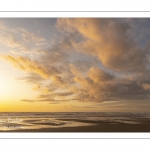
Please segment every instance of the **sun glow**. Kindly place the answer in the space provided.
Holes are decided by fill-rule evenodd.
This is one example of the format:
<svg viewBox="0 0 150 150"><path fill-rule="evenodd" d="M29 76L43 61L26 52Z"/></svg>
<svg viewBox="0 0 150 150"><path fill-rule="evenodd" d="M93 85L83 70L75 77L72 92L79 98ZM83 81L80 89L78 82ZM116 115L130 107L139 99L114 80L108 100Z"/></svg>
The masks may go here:
<svg viewBox="0 0 150 150"><path fill-rule="evenodd" d="M8 92L9 93L13 93L12 92L14 89L13 78L10 78L8 75L8 74L1 72L0 75L0 98L5 98L9 96Z"/></svg>

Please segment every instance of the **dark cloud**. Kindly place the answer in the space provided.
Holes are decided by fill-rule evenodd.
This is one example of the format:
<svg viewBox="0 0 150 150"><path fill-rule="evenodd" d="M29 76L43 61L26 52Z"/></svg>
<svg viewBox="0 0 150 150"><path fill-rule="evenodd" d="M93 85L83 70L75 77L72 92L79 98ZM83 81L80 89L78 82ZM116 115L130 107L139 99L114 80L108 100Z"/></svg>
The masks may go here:
<svg viewBox="0 0 150 150"><path fill-rule="evenodd" d="M46 102L52 104L57 104L71 101L73 99L67 99L69 100L63 99L65 100L61 100L49 98L47 99L40 99L36 100L38 99L33 100L27 99L21 99L20 101L32 103L37 102Z"/></svg>
<svg viewBox="0 0 150 150"><path fill-rule="evenodd" d="M37 102L35 100L23 99L20 100L20 101L32 103Z"/></svg>
<svg viewBox="0 0 150 150"><path fill-rule="evenodd" d="M71 92L68 92L64 93L66 92L62 92L60 93L55 93L56 95L61 96L69 96L75 93Z"/></svg>

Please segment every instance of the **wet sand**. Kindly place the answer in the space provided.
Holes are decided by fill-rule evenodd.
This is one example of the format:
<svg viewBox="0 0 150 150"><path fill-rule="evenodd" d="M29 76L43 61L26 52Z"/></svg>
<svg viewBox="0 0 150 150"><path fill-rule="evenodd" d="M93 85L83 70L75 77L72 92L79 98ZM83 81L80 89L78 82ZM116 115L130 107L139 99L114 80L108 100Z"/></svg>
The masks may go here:
<svg viewBox="0 0 150 150"><path fill-rule="evenodd" d="M50 127L50 128L32 129L26 129L18 130L4 131L7 132L150 132L150 123L138 124L132 124L120 123L116 124L110 123L99 123L99 124L88 126L71 127L64 127L54 128ZM3 132L2 130L1 132Z"/></svg>
<svg viewBox="0 0 150 150"><path fill-rule="evenodd" d="M119 113L105 113L73 113L61 113L52 113L54 114L48 113L36 113L14 113L9 115L6 113L2 113L0 119L0 132L150 132L150 114L141 114L123 113L125 114Z"/></svg>

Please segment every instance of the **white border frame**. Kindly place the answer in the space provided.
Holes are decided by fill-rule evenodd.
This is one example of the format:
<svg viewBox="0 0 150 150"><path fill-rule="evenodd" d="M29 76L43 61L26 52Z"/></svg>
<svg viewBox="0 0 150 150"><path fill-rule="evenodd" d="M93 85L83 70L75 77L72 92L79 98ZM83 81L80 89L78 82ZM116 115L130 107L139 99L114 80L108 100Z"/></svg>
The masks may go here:
<svg viewBox="0 0 150 150"><path fill-rule="evenodd" d="M39 12L35 11L36 12L32 11L28 12L29 11L15 11L17 12L5 11L6 12L0 11L0 18L79 18L85 18L83 17L90 18L150 18L150 11L144 12L136 12L132 11L128 12L120 11L113 12L109 11L97 11L99 12L94 11L78 12L73 11L69 12L65 11L51 11L46 12L46 11Z"/></svg>
<svg viewBox="0 0 150 150"><path fill-rule="evenodd" d="M24 132L16 133L15 132L9 133L0 132L0 139L33 139L150 139L150 133L133 133L127 132L113 133L115 132L110 133L104 132L86 133L82 132L78 133L74 132L67 133L63 132L49 132L43 133L35 132L37 133L32 132L22 133Z"/></svg>
<svg viewBox="0 0 150 150"><path fill-rule="evenodd" d="M136 133L128 132L130 133L124 132L123 133L121 132L117 133L113 132L109 133L105 132L101 132L89 133L91 132L86 133L82 132L78 133L74 132L69 133L61 132L57 133L51 132L42 133L38 132L38 133L33 132L23 133L24 132L14 133L16 132L8 133L0 132L0 139L6 139L4 138L11 139L32 139L30 138L37 139L150 139L150 133ZM106 11L100 12L89 12L91 11L83 12L68 12L64 11L50 12L43 11L43 12L27 12L22 11L18 12L4 11L6 12L0 12L0 18L63 18L67 17L70 18L78 18L76 17L84 18L82 17L93 18L150 18L150 12L125 12L121 11L115 12Z"/></svg>

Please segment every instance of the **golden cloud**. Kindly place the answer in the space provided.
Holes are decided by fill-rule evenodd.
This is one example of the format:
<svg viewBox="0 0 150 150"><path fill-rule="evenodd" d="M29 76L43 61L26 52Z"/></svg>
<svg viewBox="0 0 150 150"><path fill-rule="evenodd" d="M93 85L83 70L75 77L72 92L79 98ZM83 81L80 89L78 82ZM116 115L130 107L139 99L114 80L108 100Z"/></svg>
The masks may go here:
<svg viewBox="0 0 150 150"><path fill-rule="evenodd" d="M128 33L128 30L130 30L130 26L126 23L117 22L110 19L100 19L96 18L94 19L88 18L72 19L62 18L57 20L57 28L68 31L69 32L79 32L85 40L73 44L76 50L99 58L103 65L108 68L117 71L121 72L126 71L141 71L146 70L145 64L147 63L147 59L146 58L147 56L145 50L144 50L137 46L134 40L135 39L132 39Z"/></svg>
<svg viewBox="0 0 150 150"><path fill-rule="evenodd" d="M41 65L43 64L37 61L34 61L27 57L18 56L20 57L18 57L7 55L6 56L2 57L6 60L11 63L12 63L13 66L22 70L29 73L35 73L46 79L48 79L52 76L59 73L59 71L55 68L51 66L47 66L47 67L43 65Z"/></svg>

